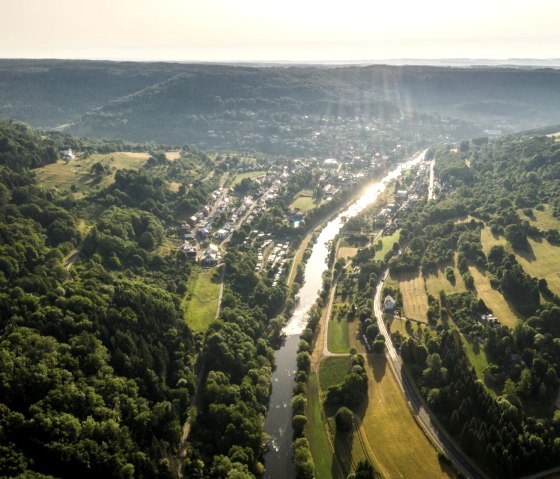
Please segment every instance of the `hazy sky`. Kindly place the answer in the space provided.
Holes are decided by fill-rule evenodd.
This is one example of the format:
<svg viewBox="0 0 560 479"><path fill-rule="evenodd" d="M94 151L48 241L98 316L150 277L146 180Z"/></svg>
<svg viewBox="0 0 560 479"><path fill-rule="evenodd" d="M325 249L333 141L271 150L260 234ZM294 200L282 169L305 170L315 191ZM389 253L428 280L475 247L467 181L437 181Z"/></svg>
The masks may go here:
<svg viewBox="0 0 560 479"><path fill-rule="evenodd" d="M322 61L403 58L547 58L560 57L560 0L468 0L460 2L449 0L346 0L341 1L289 0L276 1L252 0L0 0L0 57L51 58L93 58L147 60L203 60L207 61L258 60Z"/></svg>

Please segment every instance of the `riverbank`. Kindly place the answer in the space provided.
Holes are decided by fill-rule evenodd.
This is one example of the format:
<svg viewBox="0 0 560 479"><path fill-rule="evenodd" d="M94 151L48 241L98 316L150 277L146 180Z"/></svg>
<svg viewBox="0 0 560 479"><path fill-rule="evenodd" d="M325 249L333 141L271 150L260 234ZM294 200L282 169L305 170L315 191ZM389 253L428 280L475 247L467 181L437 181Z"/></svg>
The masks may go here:
<svg viewBox="0 0 560 479"><path fill-rule="evenodd" d="M327 222L318 237L305 267L304 280L299 293L299 302L284 330L287 337L285 345L276 352L275 357L277 367L272 376L272 392L270 398L269 411L265 419L265 431L271 438L271 448L265 457L266 465L266 477L272 479L278 478L287 479L294 477L294 470L292 460L292 440L293 430L291 426L292 410L285 391L291 391L296 369L296 359L295 354L300 335L306 326L308 313L315 303L323 283L323 273L327 268L327 259L329 255L329 245L341 229L347 219L357 215L374 202L390 181L400 176L404 168L420 162L424 156L425 152L417 155L409 161L399 165L380 180L364 188L356 199L351 200L348 208L333 213L334 218Z"/></svg>

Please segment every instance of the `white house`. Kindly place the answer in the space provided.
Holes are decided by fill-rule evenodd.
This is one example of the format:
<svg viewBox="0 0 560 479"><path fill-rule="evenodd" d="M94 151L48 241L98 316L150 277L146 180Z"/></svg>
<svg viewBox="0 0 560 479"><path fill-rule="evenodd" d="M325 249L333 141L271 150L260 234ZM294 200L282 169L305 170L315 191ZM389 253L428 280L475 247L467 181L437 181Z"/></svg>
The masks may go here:
<svg viewBox="0 0 560 479"><path fill-rule="evenodd" d="M394 309L396 305L396 303L394 299L389 295L387 295L383 301L384 309L390 311Z"/></svg>

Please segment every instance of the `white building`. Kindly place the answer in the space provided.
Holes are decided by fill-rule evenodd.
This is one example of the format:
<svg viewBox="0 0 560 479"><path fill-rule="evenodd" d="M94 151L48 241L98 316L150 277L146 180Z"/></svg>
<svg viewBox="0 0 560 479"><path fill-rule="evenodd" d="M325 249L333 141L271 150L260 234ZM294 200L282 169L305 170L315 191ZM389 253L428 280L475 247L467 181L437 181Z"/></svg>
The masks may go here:
<svg viewBox="0 0 560 479"><path fill-rule="evenodd" d="M383 301L384 309L388 311L392 311L395 307L396 305L396 301L389 295L387 295Z"/></svg>

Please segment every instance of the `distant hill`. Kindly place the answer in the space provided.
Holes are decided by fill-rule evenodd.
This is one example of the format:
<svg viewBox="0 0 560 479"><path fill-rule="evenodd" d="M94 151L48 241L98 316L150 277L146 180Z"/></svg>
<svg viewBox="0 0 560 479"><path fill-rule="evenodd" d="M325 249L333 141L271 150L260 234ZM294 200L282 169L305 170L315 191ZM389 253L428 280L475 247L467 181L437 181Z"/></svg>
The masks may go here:
<svg viewBox="0 0 560 479"><path fill-rule="evenodd" d="M505 67L480 67L460 68L425 66L289 66L256 67L202 64L110 62L46 60L0 60L0 115L24 120L35 126L52 128L63 124L69 132L92 136L141 141L150 140L167 143L209 143L223 131L237 131L249 135L264 124L288 125L300 122L305 115L334 117L338 116L392 119L409 112L424 113L477 122L481 127L509 131L536 128L560 122L560 70Z"/></svg>

